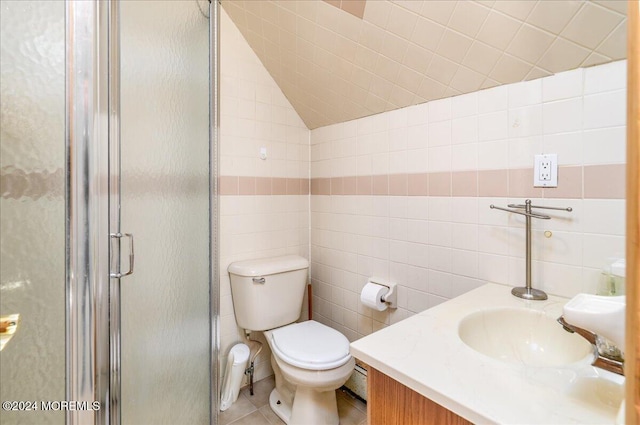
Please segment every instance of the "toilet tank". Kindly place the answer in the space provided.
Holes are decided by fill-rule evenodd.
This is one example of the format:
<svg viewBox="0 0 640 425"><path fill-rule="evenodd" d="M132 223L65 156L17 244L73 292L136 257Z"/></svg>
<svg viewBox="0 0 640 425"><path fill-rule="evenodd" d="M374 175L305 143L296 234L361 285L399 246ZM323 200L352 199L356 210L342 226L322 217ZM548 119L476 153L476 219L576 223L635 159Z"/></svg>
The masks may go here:
<svg viewBox="0 0 640 425"><path fill-rule="evenodd" d="M309 263L307 259L294 255L285 256L236 262L229 265L228 270L230 277L234 310L237 323L241 328L256 331L268 330L295 322L300 316L306 286Z"/></svg>

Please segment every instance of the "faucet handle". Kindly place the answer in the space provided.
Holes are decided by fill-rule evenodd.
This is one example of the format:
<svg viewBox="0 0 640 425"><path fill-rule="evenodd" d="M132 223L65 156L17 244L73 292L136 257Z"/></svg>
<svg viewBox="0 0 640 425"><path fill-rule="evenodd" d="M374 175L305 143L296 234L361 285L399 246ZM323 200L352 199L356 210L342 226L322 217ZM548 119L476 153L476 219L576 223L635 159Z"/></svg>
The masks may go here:
<svg viewBox="0 0 640 425"><path fill-rule="evenodd" d="M571 333L577 333L593 345L596 346L597 338L596 334L579 327L570 324L565 320L564 316L560 316L557 320L558 323L562 325L565 330Z"/></svg>

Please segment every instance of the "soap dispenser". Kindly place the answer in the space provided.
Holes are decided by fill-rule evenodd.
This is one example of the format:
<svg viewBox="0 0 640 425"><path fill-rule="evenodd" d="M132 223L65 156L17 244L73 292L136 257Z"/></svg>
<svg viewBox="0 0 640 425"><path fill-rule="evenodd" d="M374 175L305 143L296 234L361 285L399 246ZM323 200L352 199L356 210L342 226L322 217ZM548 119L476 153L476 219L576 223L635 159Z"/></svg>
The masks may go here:
<svg viewBox="0 0 640 425"><path fill-rule="evenodd" d="M615 258L610 258L605 266L604 266L600 283L597 288L596 295L607 296L619 296L625 294L625 286L626 264L625 259Z"/></svg>

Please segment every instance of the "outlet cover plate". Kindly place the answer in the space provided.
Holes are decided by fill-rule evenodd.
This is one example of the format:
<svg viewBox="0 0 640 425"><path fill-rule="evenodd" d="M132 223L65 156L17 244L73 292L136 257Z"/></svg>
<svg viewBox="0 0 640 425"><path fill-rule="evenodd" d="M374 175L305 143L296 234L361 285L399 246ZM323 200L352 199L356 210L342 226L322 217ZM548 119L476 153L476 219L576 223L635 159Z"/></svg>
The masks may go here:
<svg viewBox="0 0 640 425"><path fill-rule="evenodd" d="M558 187L558 167L557 154L539 154L534 156L534 187Z"/></svg>

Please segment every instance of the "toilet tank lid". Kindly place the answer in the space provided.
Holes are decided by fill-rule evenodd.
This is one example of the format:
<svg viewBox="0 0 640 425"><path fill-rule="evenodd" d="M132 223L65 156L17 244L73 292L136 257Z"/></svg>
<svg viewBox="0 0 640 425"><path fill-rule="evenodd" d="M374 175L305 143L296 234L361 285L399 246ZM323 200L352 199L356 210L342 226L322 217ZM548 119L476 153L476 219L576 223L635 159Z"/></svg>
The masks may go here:
<svg viewBox="0 0 640 425"><path fill-rule="evenodd" d="M252 277L253 276L263 276L309 268L309 263L307 259L297 255L283 256L235 262L229 265L228 272L235 275Z"/></svg>

